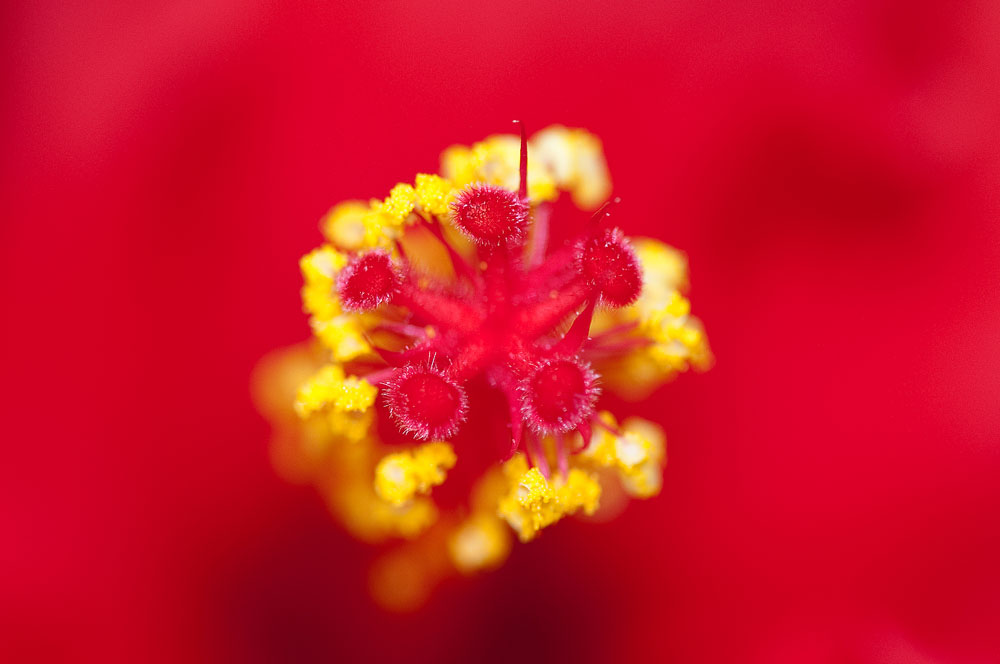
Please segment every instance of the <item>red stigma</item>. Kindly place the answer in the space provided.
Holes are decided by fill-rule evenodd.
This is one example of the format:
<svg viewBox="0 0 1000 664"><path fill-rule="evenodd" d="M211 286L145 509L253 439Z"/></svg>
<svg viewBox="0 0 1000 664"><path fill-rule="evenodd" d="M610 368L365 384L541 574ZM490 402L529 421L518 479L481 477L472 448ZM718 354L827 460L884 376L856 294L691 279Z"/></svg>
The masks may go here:
<svg viewBox="0 0 1000 664"><path fill-rule="evenodd" d="M364 311L373 309L383 303L391 300L398 288L398 278L388 252L377 250L356 256L341 272L337 281L338 292L345 309L356 311Z"/></svg>
<svg viewBox="0 0 1000 664"><path fill-rule="evenodd" d="M523 239L528 220L528 206L518 198L517 194L501 187L490 185L476 184L464 189L452 205L452 217L455 224L462 232L479 245L485 247L494 247L519 244Z"/></svg>
<svg viewBox="0 0 1000 664"><path fill-rule="evenodd" d="M449 438L455 434L467 411L467 397L464 389L440 371L431 366L422 367L411 365L398 370L386 384L384 392L391 415L403 431L421 440Z"/></svg>
<svg viewBox="0 0 1000 664"><path fill-rule="evenodd" d="M526 421L533 430L545 434L569 432L588 421L593 414L596 401L600 391L596 384L596 375L585 362L575 358L556 358L543 361L536 368L521 384L520 389L523 401L523 409Z"/></svg>
<svg viewBox="0 0 1000 664"><path fill-rule="evenodd" d="M615 308L629 305L639 296L642 286L642 274L639 262L632 248L620 230L616 228L601 231L583 241L579 249L579 263L582 272L592 285L599 288L602 303Z"/></svg>

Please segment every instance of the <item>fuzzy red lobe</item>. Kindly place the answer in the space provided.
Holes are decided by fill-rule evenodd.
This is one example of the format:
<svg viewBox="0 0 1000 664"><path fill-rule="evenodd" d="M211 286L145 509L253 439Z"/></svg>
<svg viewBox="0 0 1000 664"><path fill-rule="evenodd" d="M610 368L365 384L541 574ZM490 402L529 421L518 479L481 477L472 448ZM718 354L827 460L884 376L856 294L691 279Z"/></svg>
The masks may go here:
<svg viewBox="0 0 1000 664"><path fill-rule="evenodd" d="M539 364L535 371L523 380L519 390L523 401L523 409L528 425L538 432L564 433L577 428L591 415L600 391L596 384L596 375L588 365L575 358L554 357Z"/></svg>
<svg viewBox="0 0 1000 664"><path fill-rule="evenodd" d="M377 250L354 257L338 276L337 287L341 301L346 309L354 311L370 310L391 299L398 287L398 278L388 252Z"/></svg>
<svg viewBox="0 0 1000 664"><path fill-rule="evenodd" d="M421 440L449 438L455 434L460 424L465 418L468 406L468 399L464 389L432 364L423 366L412 364L400 369L386 384L384 395L391 415L403 432Z"/></svg>
<svg viewBox="0 0 1000 664"><path fill-rule="evenodd" d="M596 286L600 286L602 302L613 307L622 307L632 303L640 293L642 285L642 277L641 268L623 233L618 229L607 229L586 239L581 245L579 256L580 271Z"/></svg>
<svg viewBox="0 0 1000 664"><path fill-rule="evenodd" d="M463 190L452 205L452 218L456 226L479 246L490 247L519 244L523 239L528 221L528 206L513 192L498 186L486 184L474 184Z"/></svg>

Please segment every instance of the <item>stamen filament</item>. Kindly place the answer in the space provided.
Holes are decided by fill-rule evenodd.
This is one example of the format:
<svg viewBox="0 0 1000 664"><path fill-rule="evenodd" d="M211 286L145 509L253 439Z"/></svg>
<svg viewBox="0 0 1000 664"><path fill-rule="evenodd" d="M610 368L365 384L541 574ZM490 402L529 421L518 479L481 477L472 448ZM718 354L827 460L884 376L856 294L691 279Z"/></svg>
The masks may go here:
<svg viewBox="0 0 1000 664"><path fill-rule="evenodd" d="M537 303L519 312L516 329L523 330L524 336L537 337L547 332L577 309L587 298L593 295L594 288L581 279L577 279L562 291L556 293L555 297Z"/></svg>
<svg viewBox="0 0 1000 664"><path fill-rule="evenodd" d="M519 173L519 187L518 194L520 199L526 203L528 202L527 191L527 163L528 157L526 133L524 125L519 119L513 122L518 126L520 135Z"/></svg>
<svg viewBox="0 0 1000 664"><path fill-rule="evenodd" d="M386 320L379 323L375 329L391 332L401 335L421 339L425 338L428 336L426 327Z"/></svg>
<svg viewBox="0 0 1000 664"><path fill-rule="evenodd" d="M605 355L610 354L615 355L619 355L635 349L648 347L656 343L652 340L647 338L632 338L615 342L610 342L603 340L588 346L587 351L588 355ZM591 341L597 341L596 339Z"/></svg>
<svg viewBox="0 0 1000 664"><path fill-rule="evenodd" d="M548 245L549 239L551 209L548 204L538 205L533 214L532 223L533 230L527 264L529 268L533 268L541 264L544 260Z"/></svg>
<svg viewBox="0 0 1000 664"><path fill-rule="evenodd" d="M441 227L436 218L432 221L421 216L424 225L447 251L451 263L457 274L459 274L476 283L480 278L471 265L454 248L445 238Z"/></svg>
<svg viewBox="0 0 1000 664"><path fill-rule="evenodd" d="M574 354L580 350L589 337L589 332L596 304L596 299L592 299L583 311L579 314L570 328L564 337L552 347L552 351L557 354Z"/></svg>
<svg viewBox="0 0 1000 664"><path fill-rule="evenodd" d="M557 456L557 460L559 472L564 482L568 479L569 473L569 464L568 455L563 434L557 433L555 437Z"/></svg>
<svg viewBox="0 0 1000 664"><path fill-rule="evenodd" d="M391 378L395 370L395 367L387 367L361 376L364 380L373 385L379 384Z"/></svg>
<svg viewBox="0 0 1000 664"><path fill-rule="evenodd" d="M600 225L606 218L610 217L613 210L612 208L621 202L621 197L616 197L605 202L592 216L589 222L590 225L595 227Z"/></svg>
<svg viewBox="0 0 1000 664"><path fill-rule="evenodd" d="M529 431L527 437L527 444L529 455L529 461L536 465L547 481L551 476L551 470L546 456L537 435Z"/></svg>

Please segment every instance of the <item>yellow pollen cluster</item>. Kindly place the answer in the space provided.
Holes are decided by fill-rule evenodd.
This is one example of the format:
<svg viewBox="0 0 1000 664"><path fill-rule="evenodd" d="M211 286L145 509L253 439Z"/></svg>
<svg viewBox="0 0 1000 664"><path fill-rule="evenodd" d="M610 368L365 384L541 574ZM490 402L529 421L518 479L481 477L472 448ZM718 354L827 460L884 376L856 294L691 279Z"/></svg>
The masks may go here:
<svg viewBox="0 0 1000 664"><path fill-rule="evenodd" d="M504 472L511 482L511 490L498 502L498 512L517 533L523 543L534 538L542 528L553 524L561 519L582 509L584 513L590 515L597 509L602 488L595 477L577 468L570 469L567 477L555 475L552 482L547 481L538 468L528 469L525 457L519 453L504 465Z"/></svg>
<svg viewBox="0 0 1000 664"><path fill-rule="evenodd" d="M444 442L433 442L422 445L411 450L388 455L379 462L375 472L375 490L379 497L394 505L401 505L412 499L415 494L428 494L431 488L444 482L447 470L451 469L457 460L452 446Z"/></svg>
<svg viewBox="0 0 1000 664"><path fill-rule="evenodd" d="M630 496L641 498L648 498L658 494L662 486L662 469L666 462L665 438L661 428L651 422L638 418L627 418L620 429L611 413L603 411L598 415L604 426L595 427L589 447L578 455L581 463L590 463L593 467L611 469L616 472L623 487Z"/></svg>
<svg viewBox="0 0 1000 664"><path fill-rule="evenodd" d="M300 387L294 405L296 412L302 417L331 408L340 412L364 413L373 405L378 389L366 381L355 376L346 376L343 368L338 365L327 365Z"/></svg>
<svg viewBox="0 0 1000 664"><path fill-rule="evenodd" d="M438 520L439 512L433 501L427 498L417 498L400 505L392 505L371 492L370 481L367 487L352 484L332 491L329 497L331 510L341 519L349 530L360 538L373 543L380 542L389 537L412 538L422 534Z"/></svg>
<svg viewBox="0 0 1000 664"><path fill-rule="evenodd" d="M328 246L325 246L312 251L300 260L300 268L304 281L302 292L303 306L306 312L318 319L329 320L341 313L341 307L334 288L336 275L347 264L347 256Z"/></svg>
<svg viewBox="0 0 1000 664"><path fill-rule="evenodd" d="M454 195L458 190L450 181L436 175L426 174L417 174L415 182L415 190L417 205L421 210L431 215L444 216L448 214L449 206L453 199Z"/></svg>
<svg viewBox="0 0 1000 664"><path fill-rule="evenodd" d="M497 518L486 513L477 513L459 525L450 536L448 542L448 553L455 567L464 574L468 574L497 567L506 559L511 547L511 539L507 525Z"/></svg>
<svg viewBox="0 0 1000 664"><path fill-rule="evenodd" d="M370 206L362 201L351 200L340 203L333 207L321 221L321 230L328 241L333 245L345 251L359 251L366 247L367 234L365 215L370 211Z"/></svg>
<svg viewBox="0 0 1000 664"><path fill-rule="evenodd" d="M416 194L412 185L401 183L393 187L389 195L380 206L380 211L389 217L397 224L402 224L413 210L416 204Z"/></svg>

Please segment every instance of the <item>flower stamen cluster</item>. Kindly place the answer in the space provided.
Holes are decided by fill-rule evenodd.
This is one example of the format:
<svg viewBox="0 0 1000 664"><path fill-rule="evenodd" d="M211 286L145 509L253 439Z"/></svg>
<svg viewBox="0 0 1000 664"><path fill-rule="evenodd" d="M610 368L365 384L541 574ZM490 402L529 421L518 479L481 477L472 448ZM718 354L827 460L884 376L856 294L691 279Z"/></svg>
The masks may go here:
<svg viewBox="0 0 1000 664"><path fill-rule="evenodd" d="M260 378L262 393L281 393L264 409L275 424L276 463L292 481L309 481L322 491L334 516L356 536L372 543L396 537L412 540L411 548L394 552L372 570L389 569L387 581L372 580L372 588L399 589L392 575L423 568L426 575L442 574L435 557L446 556L456 572L467 573L496 567L508 555L512 533L525 542L568 515L606 510L599 500L607 482L617 482L625 494L646 499L659 491L667 452L661 428L633 417L619 424L609 412L597 410L603 391L638 399L682 370L708 368L712 359L700 322L689 314L686 261L682 253L651 239L630 239L609 221L618 213L598 139L585 131L552 126L533 136L494 136L472 146L453 146L442 154L442 174L418 174L413 183L397 183L384 199L338 203L321 222L327 243L302 258L303 304L318 345L290 352L278 369ZM579 208L591 210L606 201L587 223L585 215L570 233L550 202L567 191ZM462 463L465 454L480 460L488 440L497 443L491 467ZM395 603L402 594L392 589L380 599ZM389 439L413 441L404 449L386 444ZM456 483L468 493L454 505ZM447 508L439 491L453 494ZM425 578L412 587L430 587Z"/></svg>

